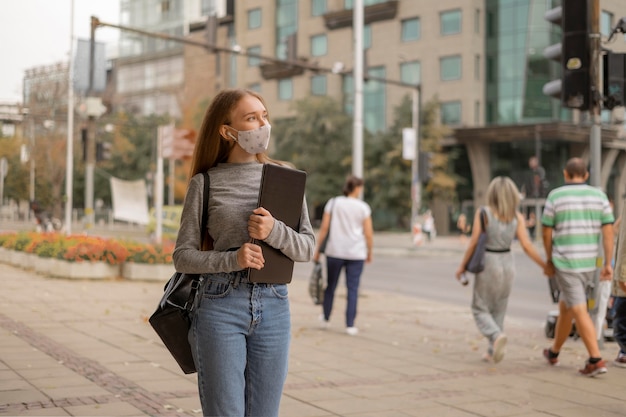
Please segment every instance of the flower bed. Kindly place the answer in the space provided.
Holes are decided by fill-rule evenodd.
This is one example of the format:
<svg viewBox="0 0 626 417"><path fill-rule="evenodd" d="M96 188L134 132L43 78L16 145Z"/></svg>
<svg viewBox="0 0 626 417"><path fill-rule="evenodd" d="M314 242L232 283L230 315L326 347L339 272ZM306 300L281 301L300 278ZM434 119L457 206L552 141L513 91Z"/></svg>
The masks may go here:
<svg viewBox="0 0 626 417"><path fill-rule="evenodd" d="M71 278L111 278L120 276L133 279L167 279L173 272L172 261L173 243L169 242L161 245L157 245L85 235L74 235L66 236L58 233L10 232L0 234L0 261L53 276L61 276ZM133 276L125 276L126 271L135 271L127 273ZM124 266L133 264L134 268ZM144 272L137 273L138 269ZM144 266L149 268L138 268Z"/></svg>

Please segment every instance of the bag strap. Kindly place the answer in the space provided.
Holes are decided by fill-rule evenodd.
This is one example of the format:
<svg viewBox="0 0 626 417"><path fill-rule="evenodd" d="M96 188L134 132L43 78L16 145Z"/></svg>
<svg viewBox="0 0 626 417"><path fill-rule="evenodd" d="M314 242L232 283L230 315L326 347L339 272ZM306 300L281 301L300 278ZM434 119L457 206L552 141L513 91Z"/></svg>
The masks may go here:
<svg viewBox="0 0 626 417"><path fill-rule="evenodd" d="M203 245L206 234L207 235L208 211L208 205L210 185L210 178L208 172L203 172L204 178L203 206L202 210L201 233L201 249Z"/></svg>
<svg viewBox="0 0 626 417"><path fill-rule="evenodd" d="M485 219L486 213L483 206L482 208L481 206L480 215L481 227L481 231L485 232L486 231L485 226Z"/></svg>

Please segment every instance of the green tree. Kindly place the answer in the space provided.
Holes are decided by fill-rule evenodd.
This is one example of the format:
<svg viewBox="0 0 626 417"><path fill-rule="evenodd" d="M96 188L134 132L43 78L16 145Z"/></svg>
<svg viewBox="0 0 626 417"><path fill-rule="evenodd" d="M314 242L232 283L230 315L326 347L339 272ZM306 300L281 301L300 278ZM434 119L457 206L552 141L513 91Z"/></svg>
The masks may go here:
<svg viewBox="0 0 626 417"><path fill-rule="evenodd" d="M7 175L4 179L3 199L19 201L27 201L29 198L29 164L20 162L20 150L23 140L21 137L2 137L0 140L0 158L6 158L8 165Z"/></svg>
<svg viewBox="0 0 626 417"><path fill-rule="evenodd" d="M407 95L401 104L394 109L394 121L389 130L376 136L368 136L364 147L365 161L365 200L369 202L372 208L372 217L376 230L394 228L408 229L410 224L411 202L411 162L402 158L402 129L411 125L411 101Z"/></svg>
<svg viewBox="0 0 626 417"><path fill-rule="evenodd" d="M301 169L307 172L307 187L306 194L312 218L319 218L319 211L328 199L340 193L346 176L350 173L352 160L351 153L352 145L351 118L343 112L340 103L328 97L310 97L294 103L296 117L273 121L273 136L276 140L275 147L272 157L293 163L297 169Z"/></svg>
<svg viewBox="0 0 626 417"><path fill-rule="evenodd" d="M459 156L455 153L451 153L444 149L441 144L446 136L451 134L451 130L447 126L439 124L437 119L440 103L436 97L424 105L421 112L421 124L422 122L420 149L423 152L431 152L430 168L430 177L426 184L423 195L426 201L431 201L438 199L448 202L456 200L456 187L458 178L453 172L451 166L452 161Z"/></svg>

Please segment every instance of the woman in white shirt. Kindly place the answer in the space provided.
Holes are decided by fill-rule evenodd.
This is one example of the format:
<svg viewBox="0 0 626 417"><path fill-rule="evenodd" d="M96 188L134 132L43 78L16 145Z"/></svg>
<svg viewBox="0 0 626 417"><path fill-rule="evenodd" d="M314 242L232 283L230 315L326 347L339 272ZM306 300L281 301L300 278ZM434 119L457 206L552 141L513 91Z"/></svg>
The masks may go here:
<svg viewBox="0 0 626 417"><path fill-rule="evenodd" d="M343 196L337 196L328 201L325 207L317 241L318 245L314 257L314 261L319 261L321 244L328 237L325 249L327 268L327 286L324 293L322 323L327 328L332 310L335 292L341 271L345 268L347 292L346 325L346 332L350 335L356 335L359 329L354 324L357 311L358 290L361 276L365 262L369 263L372 259L373 231L370 206L359 198L363 188L363 179L350 175L346 180L343 190Z"/></svg>

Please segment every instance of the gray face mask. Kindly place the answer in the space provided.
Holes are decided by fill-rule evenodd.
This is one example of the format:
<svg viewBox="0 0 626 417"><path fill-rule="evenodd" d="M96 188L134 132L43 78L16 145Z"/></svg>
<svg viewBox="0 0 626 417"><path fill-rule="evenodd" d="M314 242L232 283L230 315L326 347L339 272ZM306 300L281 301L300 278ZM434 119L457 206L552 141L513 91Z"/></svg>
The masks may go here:
<svg viewBox="0 0 626 417"><path fill-rule="evenodd" d="M244 131L237 131L231 127L234 130L239 134L236 138L230 131L226 133L247 152L254 155L264 152L268 148L271 130L271 124L266 124L256 129Z"/></svg>

